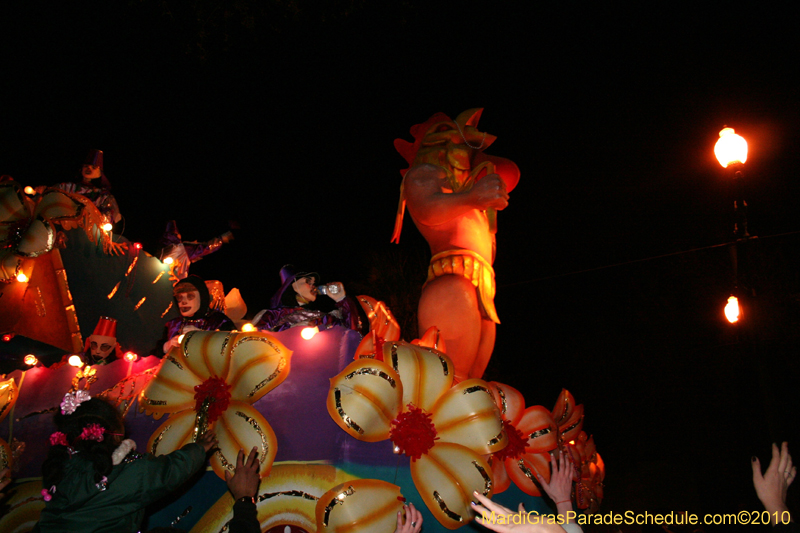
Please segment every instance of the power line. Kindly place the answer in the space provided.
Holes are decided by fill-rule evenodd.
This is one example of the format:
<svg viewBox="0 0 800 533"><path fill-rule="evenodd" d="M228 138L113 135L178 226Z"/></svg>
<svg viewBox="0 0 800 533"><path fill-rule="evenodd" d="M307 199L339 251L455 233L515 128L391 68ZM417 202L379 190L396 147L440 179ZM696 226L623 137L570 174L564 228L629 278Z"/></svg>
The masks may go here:
<svg viewBox="0 0 800 533"><path fill-rule="evenodd" d="M548 276L499 285L498 288L505 288L544 281L564 277L592 272L659 259L723 247L726 247L736 243L737 241L702 247L655 256L607 265L565 273L555 274ZM781 237L797 234L800 234L800 230L763 237L753 236L746 240L764 240L772 238Z"/></svg>

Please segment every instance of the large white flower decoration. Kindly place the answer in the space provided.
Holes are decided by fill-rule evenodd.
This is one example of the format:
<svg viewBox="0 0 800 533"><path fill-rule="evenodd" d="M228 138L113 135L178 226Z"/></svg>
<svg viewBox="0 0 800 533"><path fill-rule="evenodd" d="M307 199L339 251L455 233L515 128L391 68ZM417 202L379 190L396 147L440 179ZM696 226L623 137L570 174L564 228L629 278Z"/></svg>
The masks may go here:
<svg viewBox="0 0 800 533"><path fill-rule="evenodd" d="M447 528L454 529L466 524L474 517L470 505L473 490L490 496L492 492L491 468L483 457L504 447L507 441L502 422L487 383L477 379L466 380L453 387L453 364L446 355L433 349L396 341L383 343L380 359L357 359L332 380L328 400L328 412L340 427L357 439L372 442L391 439L397 452L411 456L411 474L418 491L432 514Z"/></svg>
<svg viewBox="0 0 800 533"><path fill-rule="evenodd" d="M194 331L186 334L182 342L167 354L156 376L139 397L140 407L157 418L168 412L172 415L153 433L148 443L148 451L156 455L169 453L194 440L207 429L215 429L219 442L219 449L211 459L212 468L223 480L225 471L233 473L239 449L258 447L262 478L269 474L277 449L277 442L274 432L264 417L251 405L281 383L289 373L291 352L271 335L264 333L239 333Z"/></svg>

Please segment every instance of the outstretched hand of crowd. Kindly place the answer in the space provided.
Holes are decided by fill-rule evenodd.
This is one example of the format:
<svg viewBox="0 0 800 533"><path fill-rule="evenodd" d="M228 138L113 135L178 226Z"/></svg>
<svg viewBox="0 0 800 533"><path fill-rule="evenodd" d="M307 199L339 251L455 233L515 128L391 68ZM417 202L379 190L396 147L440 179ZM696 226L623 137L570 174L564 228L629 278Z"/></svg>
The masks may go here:
<svg viewBox="0 0 800 533"><path fill-rule="evenodd" d="M772 444L772 458L766 472L762 473L760 461L757 457L752 457L753 481L757 495L767 511L769 512L772 525L776 525L776 517L779 522L783 513L789 511L785 503L788 488L795 479L798 469L792 464L792 460L788 450L788 443L783 442L780 450L776 444Z"/></svg>
<svg viewBox="0 0 800 533"><path fill-rule="evenodd" d="M233 475L226 471L225 474L226 483L234 499L255 497L258 491L260 483L260 478L258 471L260 466L257 457L257 447L253 447L246 459L244 450L240 449L238 453L235 471Z"/></svg>
<svg viewBox="0 0 800 533"><path fill-rule="evenodd" d="M500 533L564 533L564 529L556 523L548 523L544 520L536 521L530 520L522 504L519 505L519 512L515 513L501 505L497 504L477 492L473 492L473 496L477 501L472 502L473 510L481 516L475 522L493 531Z"/></svg>

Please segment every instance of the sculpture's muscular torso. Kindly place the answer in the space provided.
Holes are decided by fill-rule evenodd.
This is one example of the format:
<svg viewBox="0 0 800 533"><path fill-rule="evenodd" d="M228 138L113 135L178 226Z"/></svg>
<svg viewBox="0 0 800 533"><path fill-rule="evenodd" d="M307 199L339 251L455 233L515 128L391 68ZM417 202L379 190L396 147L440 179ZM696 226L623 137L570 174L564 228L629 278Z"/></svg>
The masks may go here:
<svg viewBox="0 0 800 533"><path fill-rule="evenodd" d="M495 137L479 133L476 128L481 110L472 110L462 113L455 122L440 114L412 130L418 141L413 145L395 142L398 148L412 164L404 179L402 200L406 203L416 225L429 244L433 257L427 283L423 289L418 309L420 334L433 325L439 329L456 368L456 379L460 381L469 377L481 377L491 356L495 339L495 323L499 322L493 306L494 278L491 266L494 260L495 238L495 212L508 206L508 192L518 181L519 171L513 162L483 154L481 150L493 142ZM400 235L396 227L395 239Z"/></svg>

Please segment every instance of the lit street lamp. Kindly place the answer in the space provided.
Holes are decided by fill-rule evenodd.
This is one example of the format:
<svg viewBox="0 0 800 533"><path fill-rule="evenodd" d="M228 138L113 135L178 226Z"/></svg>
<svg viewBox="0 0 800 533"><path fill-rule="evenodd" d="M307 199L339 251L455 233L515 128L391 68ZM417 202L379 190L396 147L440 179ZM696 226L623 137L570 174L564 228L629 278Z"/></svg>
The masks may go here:
<svg viewBox="0 0 800 533"><path fill-rule="evenodd" d="M719 133L719 138L714 147L715 155L721 166L726 169L730 168L733 173L732 189L734 208L734 226L733 231L735 241L730 249L733 271L735 294L739 292L738 251L740 242L749 238L747 223L747 205L744 199L743 188L744 176L742 170L743 166L747 159L748 146L744 138L734 132L734 128L724 127ZM740 308L738 299L735 295L731 295L725 307L725 315L729 322L733 324L737 323L740 318Z"/></svg>

